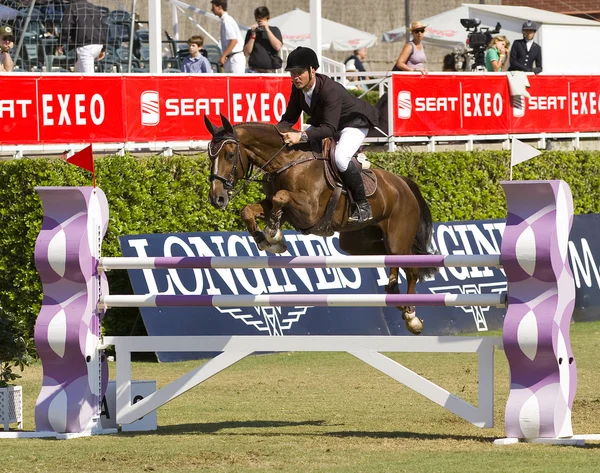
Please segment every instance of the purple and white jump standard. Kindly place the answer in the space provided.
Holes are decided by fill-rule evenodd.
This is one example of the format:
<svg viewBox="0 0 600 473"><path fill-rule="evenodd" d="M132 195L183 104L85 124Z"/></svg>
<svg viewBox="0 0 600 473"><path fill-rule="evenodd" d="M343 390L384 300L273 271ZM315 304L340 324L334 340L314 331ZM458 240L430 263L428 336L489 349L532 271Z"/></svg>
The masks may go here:
<svg viewBox="0 0 600 473"><path fill-rule="evenodd" d="M328 306L467 305L507 305L503 341L511 373L511 386L505 417L507 438L528 440L572 437L571 411L576 385L575 361L570 346L569 329L575 298L574 283L567 257L568 237L572 223L573 205L568 185L561 181L502 182L507 197L508 215L500 255L484 256L443 255L430 256L258 257L229 258L211 257L100 258L100 246L108 223L108 207L104 194L97 188L38 188L45 212L43 226L36 245L35 260L43 282L44 298L36 326L35 341L44 369L43 386L36 407L36 430L79 433L95 428L99 411L99 398L107 384L106 367L99 338L99 326L105 309L118 306L243 306L324 305ZM109 295L104 271L120 269L186 268L296 268L422 266L497 266L501 263L507 275L507 298L499 295L416 294L412 295L358 294L349 301L346 295L269 295L247 296L168 295L149 294L140 296ZM117 356L117 418L135 420L189 388L189 378L163 388L132 406L130 398L128 350L161 351L136 337L107 337L126 351L124 356ZM390 337L333 337L331 350L346 351L415 390L424 384L417 374L383 356L382 351L390 351ZM223 345L223 354L207 363L192 376L198 383L255 351L264 351L267 340L271 351L286 351L285 337L216 337L214 341L203 340L204 346ZM479 364L479 373L491 387L489 398L479 398L479 405L485 404L486 413L483 419L473 407L432 383L418 392L478 426L487 428L493 424L493 344L487 343L490 353L485 364ZM438 337L446 340L430 342L448 352L455 339L457 344L491 342L488 336L481 342L471 337ZM309 339L315 342L306 351L327 345L327 338L306 336L290 338L296 351ZM399 345L424 351L426 338L392 337L402 339ZM196 349L198 340L165 341L159 346Z"/></svg>

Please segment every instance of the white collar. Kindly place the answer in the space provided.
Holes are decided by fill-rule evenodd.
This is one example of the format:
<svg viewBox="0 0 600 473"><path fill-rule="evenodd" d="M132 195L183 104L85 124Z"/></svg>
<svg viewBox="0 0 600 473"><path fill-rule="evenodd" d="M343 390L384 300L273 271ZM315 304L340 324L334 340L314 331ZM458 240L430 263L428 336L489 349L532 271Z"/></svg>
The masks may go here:
<svg viewBox="0 0 600 473"><path fill-rule="evenodd" d="M303 91L304 95L310 97L308 98L312 98L313 93L316 86L316 76L315 79L313 86L306 92Z"/></svg>

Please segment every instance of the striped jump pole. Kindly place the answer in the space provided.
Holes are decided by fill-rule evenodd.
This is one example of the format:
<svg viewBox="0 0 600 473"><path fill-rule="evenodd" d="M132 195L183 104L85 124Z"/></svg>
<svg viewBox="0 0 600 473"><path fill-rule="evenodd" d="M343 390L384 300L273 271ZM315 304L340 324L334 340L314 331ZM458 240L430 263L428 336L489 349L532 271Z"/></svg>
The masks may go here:
<svg viewBox="0 0 600 473"><path fill-rule="evenodd" d="M570 347L569 328L575 297L575 288L567 257L568 238L573 216L572 198L568 185L562 181L502 182L507 198L508 215L500 255L471 256L457 255L409 256L289 257L245 257L239 258L205 257L111 258L100 257L100 247L108 221L108 207L104 193L98 188L37 188L44 205L44 225L36 243L35 260L43 283L44 299L36 327L35 340L44 370L43 386L36 406L36 430L78 433L95 427L99 413L98 402L107 382L102 352L98 355L99 327L104 310L110 307L186 306L276 306L281 305L368 306L431 305L439 306L474 305L507 305L503 339L511 374L511 386L505 417L507 437L524 439L564 437L572 436L571 411L576 385L575 361ZM109 295L105 275L106 271L121 269L247 268L321 268L495 266L502 264L507 276L507 295L429 294L401 295L355 295L349 303L345 295L269 295L247 296L167 295Z"/></svg>
<svg viewBox="0 0 600 473"><path fill-rule="evenodd" d="M187 306L210 307L247 307L270 306L283 307L306 306L350 307L357 306L372 307L425 306L506 306L506 294L356 294L350 298L345 294L297 294L289 295L242 295L234 296L222 295L218 296L202 295L123 295L101 296L98 303L103 310L112 307L182 307Z"/></svg>
<svg viewBox="0 0 600 473"><path fill-rule="evenodd" d="M101 257L97 268L101 271L132 269L229 269L233 268L254 269L333 268L379 268L402 267L501 267L500 255L397 255L355 256L350 257L346 256L300 256L288 257L282 256L270 257L238 256L234 258L230 257Z"/></svg>

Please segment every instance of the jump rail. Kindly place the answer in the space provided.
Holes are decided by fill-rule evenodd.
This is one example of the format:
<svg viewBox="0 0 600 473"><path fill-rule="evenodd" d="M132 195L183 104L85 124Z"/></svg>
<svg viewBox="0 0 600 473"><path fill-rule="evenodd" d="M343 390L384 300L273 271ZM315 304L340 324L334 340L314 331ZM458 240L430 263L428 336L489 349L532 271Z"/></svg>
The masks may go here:
<svg viewBox="0 0 600 473"><path fill-rule="evenodd" d="M571 412L576 386L576 364L570 347L569 328L575 297L575 287L567 257L568 238L573 216L572 198L568 185L561 181L502 182L507 198L508 215L500 255L485 257L449 256L440 255L427 258L403 256L330 258L281 257L228 259L214 258L100 258L100 246L108 224L108 206L104 193L98 188L38 188L44 207L44 222L36 244L35 260L43 285L44 299L35 330L35 341L44 371L43 386L36 405L36 430L43 432L81 433L102 430L99 422L100 400L107 384L108 370L99 331L104 309L111 306L132 304L177 305L225 305L230 297L188 296L109 296L105 271L112 269L235 267L263 268L272 267L291 267L440 266L496 266L501 262L507 276L507 312L504 324L503 342L511 373L511 386L505 417L507 438L530 440L572 436ZM347 351L440 404L455 406L455 401L437 388L423 388L431 383L379 354L393 342L395 348L426 346L434 352L444 337L391 337L379 341L377 337L258 337L198 337L174 340L106 338L118 347L117 394L117 422L133 421L142 410L142 406L158 405L157 400L169 400L254 351L312 350L316 347ZM171 347L179 351L198 348L199 338L204 344L199 351L217 348L224 350L221 355L142 401L137 408L132 405L128 355L132 350L151 351ZM505 304L501 297L472 299L443 295L406 296L360 295L360 303L382 305L414 304L453 305L483 303L487 305ZM299 303L309 305L348 305L337 296L280 296L244 296L248 305ZM485 387L485 400L479 399L485 415L461 408L450 410L481 426L489 426L493 394ZM493 370L483 373L480 357L480 383L487 387ZM464 351L463 339L449 343ZM358 298L353 296L352 305L357 305Z"/></svg>
<svg viewBox="0 0 600 473"><path fill-rule="evenodd" d="M99 271L126 269L226 269L236 268L257 269L276 268L280 269L307 268L373 268L406 267L501 267L500 255L386 255L382 256L343 256L249 257L101 257L98 266Z"/></svg>

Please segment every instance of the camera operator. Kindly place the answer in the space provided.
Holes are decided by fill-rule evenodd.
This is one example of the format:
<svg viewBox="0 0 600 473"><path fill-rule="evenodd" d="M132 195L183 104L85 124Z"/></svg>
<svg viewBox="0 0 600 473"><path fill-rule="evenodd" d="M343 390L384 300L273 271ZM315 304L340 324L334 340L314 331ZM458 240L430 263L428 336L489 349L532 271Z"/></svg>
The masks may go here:
<svg viewBox="0 0 600 473"><path fill-rule="evenodd" d="M501 25L499 22L492 31L489 27L482 27L478 29L481 22L478 18L469 19L460 19L460 21L463 27L465 27L468 33L467 45L465 57L465 71L486 71L486 50L492 39L492 34L500 33Z"/></svg>
<svg viewBox="0 0 600 473"><path fill-rule="evenodd" d="M485 56L485 67L488 72L501 72L506 70L509 47L510 43L505 36L496 36L491 41Z"/></svg>
<svg viewBox="0 0 600 473"><path fill-rule="evenodd" d="M536 23L527 20L522 26L523 39L515 41L510 53L510 71L516 71L533 72L537 74L542 72L542 59L541 46L533 41L533 39L538 28ZM535 67L533 66L535 61Z"/></svg>

